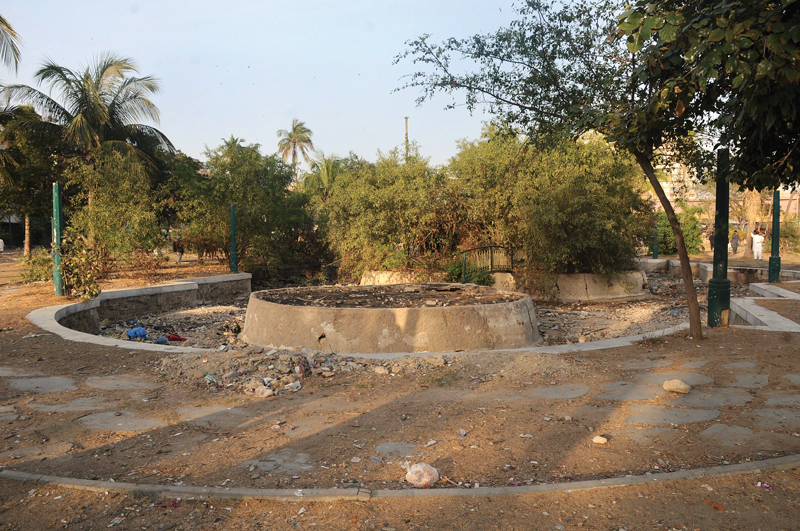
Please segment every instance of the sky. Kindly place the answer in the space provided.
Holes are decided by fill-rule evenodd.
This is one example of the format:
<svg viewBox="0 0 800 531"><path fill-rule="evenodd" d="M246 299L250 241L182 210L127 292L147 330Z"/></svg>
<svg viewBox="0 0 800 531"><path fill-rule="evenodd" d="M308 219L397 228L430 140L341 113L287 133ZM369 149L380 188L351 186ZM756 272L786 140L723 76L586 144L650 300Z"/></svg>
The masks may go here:
<svg viewBox="0 0 800 531"><path fill-rule="evenodd" d="M416 69L410 59L393 66L393 59L405 50L405 42L426 33L435 41L495 31L512 20L511 0L376 0L186 1L180 0L138 1L29 0L3 3L0 12L23 39L22 58L18 72L0 71L1 82L35 85L34 74L46 58L74 70L83 68L100 53L113 52L135 59L141 75L155 75L160 81L162 91L151 98L160 110L160 128L179 150L203 161L205 148L214 148L231 135L261 145L264 154L277 152L278 129L289 129L294 118L304 121L313 132L314 147L328 155L346 156L351 151L368 160L376 160L378 150L385 152L404 143L405 116L409 116L409 139L420 144L422 153L434 164L445 164L457 151L457 139L478 139L483 122L491 117L478 110L472 117L465 108L443 109L452 99L444 93L417 107L417 89L392 92L404 83L402 78Z"/></svg>

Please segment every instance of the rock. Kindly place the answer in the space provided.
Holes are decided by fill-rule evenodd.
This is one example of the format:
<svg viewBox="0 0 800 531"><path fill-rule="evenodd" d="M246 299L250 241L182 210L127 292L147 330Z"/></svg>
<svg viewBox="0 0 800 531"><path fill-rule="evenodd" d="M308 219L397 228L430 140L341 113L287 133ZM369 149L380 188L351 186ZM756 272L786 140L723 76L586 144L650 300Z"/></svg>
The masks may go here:
<svg viewBox="0 0 800 531"><path fill-rule="evenodd" d="M429 356L425 358L425 361L429 364L433 366L445 366L446 362L443 356Z"/></svg>
<svg viewBox="0 0 800 531"><path fill-rule="evenodd" d="M269 397L274 395L275 394L273 390L269 387L263 386L264 385L257 387L254 392L256 396L261 397Z"/></svg>
<svg viewBox="0 0 800 531"><path fill-rule="evenodd" d="M383 375L388 375L389 373L389 369L383 366L375 366L374 365L373 370L376 374Z"/></svg>
<svg viewBox="0 0 800 531"><path fill-rule="evenodd" d="M578 342L580 343L584 343L588 341L588 338L585 336L582 335L578 337Z"/></svg>
<svg viewBox="0 0 800 531"><path fill-rule="evenodd" d="M202 379L205 375L205 373L198 369L196 369L189 372L189 376L194 379Z"/></svg>
<svg viewBox="0 0 800 531"><path fill-rule="evenodd" d="M606 444L609 440L605 437L601 436L597 435L599 436L595 436L592 440L593 443L598 444Z"/></svg>
<svg viewBox="0 0 800 531"><path fill-rule="evenodd" d="M677 379L664 381L663 388L668 391L685 394L689 393L691 386L681 380Z"/></svg>
<svg viewBox="0 0 800 531"><path fill-rule="evenodd" d="M284 386L284 388L292 392L296 392L300 390L302 388L302 384L298 381L296 381L292 383Z"/></svg>
<svg viewBox="0 0 800 531"><path fill-rule="evenodd" d="M323 371L322 374L323 378L327 378L335 376L336 373L332 371Z"/></svg>
<svg viewBox="0 0 800 531"><path fill-rule="evenodd" d="M282 373L286 374L292 372L292 368L288 365L284 363L280 363L276 365L275 366L275 370Z"/></svg>

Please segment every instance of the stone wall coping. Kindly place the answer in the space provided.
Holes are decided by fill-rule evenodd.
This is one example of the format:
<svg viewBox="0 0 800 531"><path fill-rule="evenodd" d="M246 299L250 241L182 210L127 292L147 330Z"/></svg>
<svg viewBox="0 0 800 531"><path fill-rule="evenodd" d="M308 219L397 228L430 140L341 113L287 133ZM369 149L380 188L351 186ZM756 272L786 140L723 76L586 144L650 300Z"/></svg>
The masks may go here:
<svg viewBox="0 0 800 531"><path fill-rule="evenodd" d="M205 277L199 277L187 279L174 280L173 283L181 283L179 284L188 283L201 284L218 283L252 279L252 274L248 273L234 273L230 274Z"/></svg>
<svg viewBox="0 0 800 531"><path fill-rule="evenodd" d="M115 339L91 334L71 329L60 324L61 320L73 314L99 308L102 301L149 295L156 295L164 293L190 291L199 289L198 284L207 284L251 279L249 272L231 275L221 275L210 277L201 277L197 279L184 279L170 283L139 288L128 288L101 292L97 298L86 301L40 308L29 313L26 318L40 328L71 341L135 350L176 353L208 353L217 352L217 349L190 347L181 347L169 345L160 345Z"/></svg>

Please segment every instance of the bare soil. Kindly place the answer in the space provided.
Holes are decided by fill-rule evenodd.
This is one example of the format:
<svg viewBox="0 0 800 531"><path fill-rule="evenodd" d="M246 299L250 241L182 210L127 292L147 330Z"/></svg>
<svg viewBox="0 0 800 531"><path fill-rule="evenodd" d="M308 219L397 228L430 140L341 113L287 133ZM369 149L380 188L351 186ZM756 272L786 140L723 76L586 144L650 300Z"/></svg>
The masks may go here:
<svg viewBox="0 0 800 531"><path fill-rule="evenodd" d="M523 295L495 290L490 288L469 284L403 284L401 285L367 286L327 286L278 289L258 292L257 297L263 300L285 305L350 308L410 308L460 306L512 302L524 297Z"/></svg>
<svg viewBox="0 0 800 531"><path fill-rule="evenodd" d="M786 318L800 324L800 301L796 300L782 300L778 299L772 300L762 300L757 300L757 304L767 309L775 312Z"/></svg>
<svg viewBox="0 0 800 531"><path fill-rule="evenodd" d="M794 292L795 293L800 293L800 283L781 283L777 285L777 286L783 289Z"/></svg>
<svg viewBox="0 0 800 531"><path fill-rule="evenodd" d="M64 302L51 295L48 284L36 284L0 290L0 365L7 368L75 379L77 390L39 394L11 389L8 378L0 378L0 404L17 417L0 423L0 451L8 468L82 478L146 483L275 488L347 487L361 485L379 489L404 489L404 456L377 456L375 446L388 441L416 445L417 459L434 465L446 478L436 488L526 484L643 474L764 459L800 451L800 439L790 427L762 428L751 414L775 394L795 389L783 376L800 373L798 335L735 328L709 330L705 340L692 340L681 334L628 347L563 355L489 352L439 360L397 360L384 375L373 371L371 364L356 360L330 378L315 373L303 378L301 391L262 399L188 375L193 365L167 371L159 354L73 343L52 335L24 338L36 329L23 318L32 308ZM720 529L797 529L800 474L795 470L772 474L735 476L562 494L296 504L243 501L135 498L0 481L0 526L9 529L106 529L117 516L125 516L118 529L423 529ZM647 427L623 422L638 405L668 405L672 395L625 402L600 398L603 383L635 381L637 374L667 372L700 359L709 363L690 371L715 378L715 388L730 385L744 372L726 368L727 364L748 361L757 365L750 373L771 375L765 387L745 389L754 399L744 406L722 406L718 420L666 427L674 437L636 443L629 435ZM164 421L166 426L136 433L89 429L82 422L85 412L39 411L32 406L67 404L75 399L92 397L107 404L106 409ZM101 390L84 385L88 376L125 375L154 383L148 390ZM699 436L705 429L720 423L754 430L757 435L723 447ZM274 462L275 455L307 455L314 468L303 472L242 466L246 462ZM550 401L537 396L538 390L568 385L587 386L591 391L577 398ZM218 360L195 359L197 368L235 360L237 352L225 350ZM630 362L672 364L648 370L630 368ZM200 412L193 422L177 411L184 406ZM609 436L606 446L591 443L597 434ZM50 450L29 456L19 450L36 447ZM755 486L757 481L770 483L772 490Z"/></svg>

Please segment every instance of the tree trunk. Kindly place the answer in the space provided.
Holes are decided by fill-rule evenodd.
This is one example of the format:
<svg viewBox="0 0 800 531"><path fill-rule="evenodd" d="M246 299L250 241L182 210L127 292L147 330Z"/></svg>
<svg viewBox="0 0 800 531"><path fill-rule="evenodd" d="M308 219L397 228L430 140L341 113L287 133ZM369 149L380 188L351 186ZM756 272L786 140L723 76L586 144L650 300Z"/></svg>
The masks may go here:
<svg viewBox="0 0 800 531"><path fill-rule="evenodd" d="M24 241L23 254L26 257L30 255L31 251L31 245L30 222L30 216L26 214L25 219Z"/></svg>
<svg viewBox="0 0 800 531"><path fill-rule="evenodd" d="M747 191L746 202L748 227L745 250L744 253L744 259L752 260L754 257L752 246L752 235L760 208L761 197L759 192L754 190L750 191Z"/></svg>
<svg viewBox="0 0 800 531"><path fill-rule="evenodd" d="M693 339L703 339L701 316L692 274L690 261L679 222L672 206L655 174L651 161L645 154L636 152L634 155L651 184L664 209L674 234L681 267L681 272L684 285L689 309L690 325L690 333Z"/></svg>

